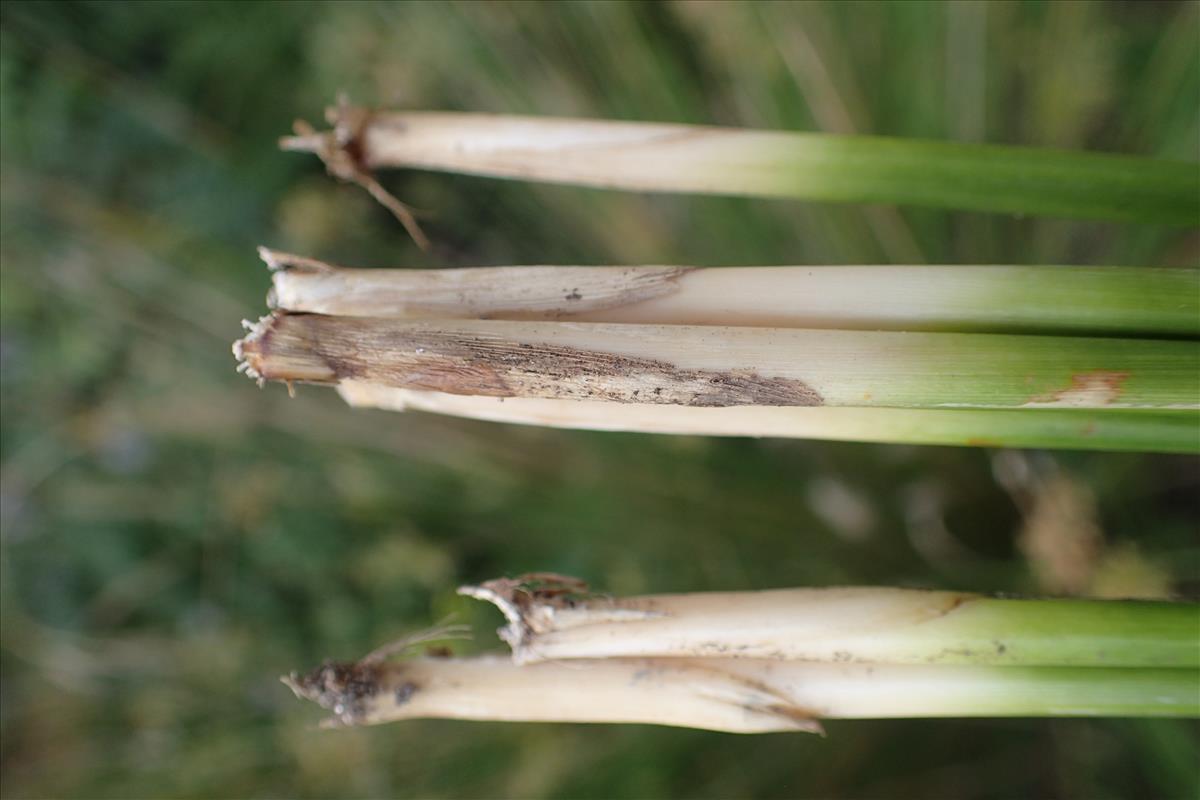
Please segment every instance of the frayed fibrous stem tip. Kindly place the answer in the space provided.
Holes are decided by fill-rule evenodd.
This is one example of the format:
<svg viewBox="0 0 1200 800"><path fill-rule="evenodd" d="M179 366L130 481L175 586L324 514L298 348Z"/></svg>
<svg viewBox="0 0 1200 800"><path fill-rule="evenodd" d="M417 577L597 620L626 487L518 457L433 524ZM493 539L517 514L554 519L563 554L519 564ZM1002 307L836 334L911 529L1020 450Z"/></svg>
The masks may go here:
<svg viewBox="0 0 1200 800"><path fill-rule="evenodd" d="M373 113L368 109L350 105L345 96L339 96L339 105L327 108L325 116L334 129L323 133L318 132L307 122L298 119L293 126L296 136L280 138L279 144L282 150L313 152L323 161L329 174L343 181L357 184L365 189L399 221L421 250L429 251L430 243L417 221L414 210L387 191L374 176L365 152L366 144L364 133Z"/></svg>
<svg viewBox="0 0 1200 800"><path fill-rule="evenodd" d="M275 314L268 314L253 322L244 318L241 322L243 329L247 331L247 335L232 344L232 352L237 362L236 371L247 376L256 382L261 389L268 377L261 369L261 341L267 334L274 319Z"/></svg>

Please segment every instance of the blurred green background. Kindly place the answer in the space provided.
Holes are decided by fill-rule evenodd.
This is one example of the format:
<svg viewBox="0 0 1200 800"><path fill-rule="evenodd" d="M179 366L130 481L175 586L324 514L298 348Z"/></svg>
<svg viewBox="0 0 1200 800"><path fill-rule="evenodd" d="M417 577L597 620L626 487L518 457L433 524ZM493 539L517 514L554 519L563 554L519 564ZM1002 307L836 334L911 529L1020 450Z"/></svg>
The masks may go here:
<svg viewBox="0 0 1200 800"><path fill-rule="evenodd" d="M954 263L1197 264L1196 232L936 212L716 198L649 197L410 172L382 176L395 195L426 210L435 251L425 256L363 191L328 179L315 158L275 150L296 116L315 121L340 88L358 102L399 107L592 116L1081 147L1195 160L1200 129L1200 6L1194 3L245 3L5 3L0 9L0 156L2 160L2 548L0 552L0 773L4 797L807 797L1054 798L1197 797L1200 727L1187 721L1060 720L831 722L828 739L792 733L751 737L643 726L513 725L424 721L342 732L316 731L317 709L294 700L276 676L330 658L349 659L453 612L478 630L476 648L490 647L500 615L453 597L457 583L540 569L575 574L611 592L727 590L806 585L880 584L1019 593L1200 596L1200 465L1190 458L665 437L544 430L347 408L328 389L257 387L235 373L229 347L243 318L262 314L268 279L252 248L259 243L352 265Z"/></svg>

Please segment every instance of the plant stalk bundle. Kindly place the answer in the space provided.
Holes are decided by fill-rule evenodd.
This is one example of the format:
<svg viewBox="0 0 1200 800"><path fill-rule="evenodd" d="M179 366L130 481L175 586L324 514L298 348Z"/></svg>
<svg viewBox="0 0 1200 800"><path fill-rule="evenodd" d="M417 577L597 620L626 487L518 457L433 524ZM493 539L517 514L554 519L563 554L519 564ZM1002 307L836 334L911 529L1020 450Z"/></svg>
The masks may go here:
<svg viewBox="0 0 1200 800"><path fill-rule="evenodd" d="M334 384L352 405L418 409L502 421L589 429L1003 446L1048 446L1188 452L1200 451L1200 271L1177 269L970 267L784 267L738 268L616 267L502 267L446 270L348 269L263 248L260 253L273 271L269 304L276 309L234 347L244 370L257 379Z"/></svg>
<svg viewBox="0 0 1200 800"><path fill-rule="evenodd" d="M357 662L328 662L307 673L293 673L283 679L298 695L333 711L332 725L372 724L421 717L518 721L631 722L684 726L731 732L820 731L820 719L852 718L1010 716L1200 716L1200 606L1112 601L1000 600L962 593L860 588L675 595L620 599L592 596L580 581L540 573L461 588L460 593L498 604L510 622L500 633L514 648L512 659L428 657L388 661L401 647L388 647Z"/></svg>
<svg viewBox="0 0 1200 800"><path fill-rule="evenodd" d="M833 202L882 203L980 211L1193 226L1200 222L1200 167L1195 164L1113 154L863 136L844 136L687 125L446 112L386 112L348 106L344 101L325 113L333 129L320 134L305 124L297 124L297 135L280 140L283 149L318 153L335 176L364 184L378 198L383 191L371 175L379 168L405 167L626 190L788 198Z"/></svg>

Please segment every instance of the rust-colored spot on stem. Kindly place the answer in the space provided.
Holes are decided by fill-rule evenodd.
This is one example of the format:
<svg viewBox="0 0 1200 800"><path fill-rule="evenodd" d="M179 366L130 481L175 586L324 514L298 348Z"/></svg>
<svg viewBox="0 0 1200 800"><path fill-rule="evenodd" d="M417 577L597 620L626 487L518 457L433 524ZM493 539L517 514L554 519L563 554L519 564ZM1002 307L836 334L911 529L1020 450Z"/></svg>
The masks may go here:
<svg viewBox="0 0 1200 800"><path fill-rule="evenodd" d="M1085 372L1073 374L1067 387L1056 391L1032 397L1026 405L1031 406L1092 407L1109 405L1115 402L1124 391L1124 385L1131 375L1127 371L1093 370Z"/></svg>

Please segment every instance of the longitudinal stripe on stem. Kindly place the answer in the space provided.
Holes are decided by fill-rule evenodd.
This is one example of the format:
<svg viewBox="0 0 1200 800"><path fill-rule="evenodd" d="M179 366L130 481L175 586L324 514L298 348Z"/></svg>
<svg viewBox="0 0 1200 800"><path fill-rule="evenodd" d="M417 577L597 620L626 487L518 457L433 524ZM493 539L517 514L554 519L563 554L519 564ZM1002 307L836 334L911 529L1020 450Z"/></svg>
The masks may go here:
<svg viewBox="0 0 1200 800"><path fill-rule="evenodd" d="M584 400L486 397L404 389L350 380L339 383L338 391L350 405L402 411L410 409L490 421L562 428L668 434L800 438L891 443L1002 447L1087 449L1200 454L1200 411L1170 411L1073 409L914 409L834 407L685 407Z"/></svg>
<svg viewBox="0 0 1200 800"><path fill-rule="evenodd" d="M1102 267L940 266L733 267L729 268L520 266L432 270L343 268L262 248L260 252L274 270L271 305L284 310L336 315L405 318L540 320L807 328L828 328L1152 336L1200 336L1200 270Z"/></svg>
<svg viewBox="0 0 1200 800"><path fill-rule="evenodd" d="M1000 599L967 593L866 587L813 588L618 597L589 595L581 582L559 576L538 575L462 587L458 592L496 604L510 622L500 635L511 645L517 662L618 657L716 657L838 662L972 664L1027 666L1147 667L1200 669L1200 605L1179 603L1132 601Z"/></svg>
<svg viewBox="0 0 1200 800"><path fill-rule="evenodd" d="M525 722L649 723L741 733L822 730L818 719L922 717L1103 716L1197 716L1200 712L1196 691L1197 670L1145 669L1001 668L937 666L830 664L725 659L608 659L516 665L504 657L422 658L390 663L328 663L306 674L293 673L283 679L299 697L315 701L335 714L328 725L369 725L414 718L441 718Z"/></svg>
<svg viewBox="0 0 1200 800"><path fill-rule="evenodd" d="M284 149L318 152L336 175L364 183L372 170L387 167L412 167L498 177L640 191L797 198L833 202L884 203L1007 213L1118 220L1192 226L1200 223L1200 165L1113 154L863 136L858 137L671 124L442 112L384 112L342 106L326 113L335 130L319 134L304 126L300 135L282 139Z"/></svg>
<svg viewBox="0 0 1200 800"><path fill-rule="evenodd" d="M1009 408L1200 408L1200 346L1196 342L946 333L922 333L634 324L452 320L411 321L376 318L277 313L263 320L234 349L252 376L268 380L333 383L351 379L391 387L483 396L584 399L683 406L821 406Z"/></svg>

